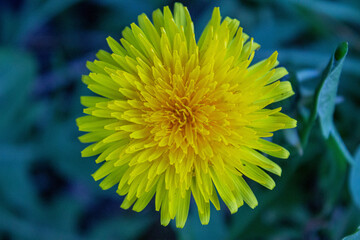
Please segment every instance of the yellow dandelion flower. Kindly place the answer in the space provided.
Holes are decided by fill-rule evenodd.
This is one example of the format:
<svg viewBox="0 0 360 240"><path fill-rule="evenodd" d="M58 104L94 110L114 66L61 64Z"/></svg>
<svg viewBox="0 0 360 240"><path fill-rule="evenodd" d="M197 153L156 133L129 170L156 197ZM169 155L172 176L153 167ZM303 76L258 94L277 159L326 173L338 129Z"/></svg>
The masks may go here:
<svg viewBox="0 0 360 240"><path fill-rule="evenodd" d="M103 179L99 186L105 190L118 183L117 194L126 195L121 207L127 209L132 206L133 211L142 211L155 196L155 210L161 212L161 224L167 226L171 219L176 218L176 227L183 227L188 216L191 194L196 202L201 223L208 224L210 217L210 202L220 210L218 195L233 214L246 202L252 209L259 203L245 180L244 176L257 182L269 189L274 189L275 182L264 170L281 176L281 168L259 152L280 158L288 158L289 151L264 139L272 136L274 131L297 126L295 120L280 112L281 108L265 109L269 104L280 101L294 94L289 81L278 81L288 73L284 67L278 67L277 52L261 62L251 65L255 50L260 46L243 32L238 20L227 17L221 21L219 8L214 8L212 17L197 42L195 37L193 23L186 7L176 2L173 15L168 7L153 12L152 21L144 14L138 16L138 23L124 29L119 43L110 37L106 38L113 54L100 50L96 56L99 60L87 63L90 74L82 78L89 89L100 96L81 96L81 103L86 107L83 112L88 115L77 119L79 130L89 132L79 138L82 143L93 143L82 151L82 157L97 156L96 163L103 163L93 175L95 180Z"/></svg>

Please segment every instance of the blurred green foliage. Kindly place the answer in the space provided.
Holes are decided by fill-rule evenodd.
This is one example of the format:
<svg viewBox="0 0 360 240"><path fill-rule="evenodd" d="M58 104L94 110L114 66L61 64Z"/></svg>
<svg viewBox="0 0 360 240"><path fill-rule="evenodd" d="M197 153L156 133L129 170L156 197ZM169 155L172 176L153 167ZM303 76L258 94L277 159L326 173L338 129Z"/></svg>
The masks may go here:
<svg viewBox="0 0 360 240"><path fill-rule="evenodd" d="M255 61L269 56L273 51L278 50L280 63L288 69L296 95L285 102L285 112L298 120L298 129L277 133L274 140L292 150L289 160L278 160L283 169L283 176L276 179L277 187L271 192L257 185L252 186L260 204L254 211L245 205L237 213L231 216L223 205L221 211L212 210L211 219L209 226L201 226L193 203L185 229L176 229L173 224L165 228L160 225L159 214L150 206L140 213L119 209L123 197L116 196L114 189L102 191L90 176L97 167L92 159L81 159L80 152L83 147L76 138L80 135L75 125L75 118L81 116L80 95L88 95L86 87L81 84L81 75L86 73L85 60L93 60L98 49L108 49L105 38L109 35L119 40L123 28L136 20L138 15L144 12L148 14L165 5L173 6L174 1L118 0L2 0L0 7L0 239L339 239L351 234L346 240L359 239L359 232L354 233L360 224L360 94L360 2L356 0L331 1L267 0L182 1L189 9L195 23L197 37L209 18L213 7L220 6L222 15L239 19L245 32L251 35L263 47L257 52Z"/></svg>

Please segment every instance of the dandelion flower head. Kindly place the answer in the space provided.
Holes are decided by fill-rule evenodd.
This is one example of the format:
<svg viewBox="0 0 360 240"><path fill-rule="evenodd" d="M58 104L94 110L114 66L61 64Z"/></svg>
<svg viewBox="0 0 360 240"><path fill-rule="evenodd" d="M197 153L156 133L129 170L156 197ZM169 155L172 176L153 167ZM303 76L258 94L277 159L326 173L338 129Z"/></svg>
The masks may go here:
<svg viewBox="0 0 360 240"><path fill-rule="evenodd" d="M186 7L176 2L173 14L168 7L153 12L151 21L144 13L138 17L138 26L134 23L124 29L119 43L109 36L107 40L112 53L101 50L96 55L98 60L86 63L91 74L83 77L83 81L91 91L99 95L80 97L86 115L77 119L78 130L88 132L79 138L82 143L93 143L82 151L82 157L97 156L96 163L102 164L93 175L95 180L103 179L100 184L101 188L108 189L117 183L117 194L125 196L121 207L127 209L131 207L135 211L142 211L154 197L156 211L160 211L161 224L166 226L175 217L177 227L184 227L188 215L191 195L195 201L201 223L208 224L210 217L210 202L218 211L220 207L219 196L233 214L246 202L252 209L258 205L257 200L246 181L250 179L272 190L276 184L267 172L281 176L281 168L261 153L280 158L288 158L289 152L282 147L265 139L272 136L276 130L296 127L296 121L281 112L281 107L273 109L264 108L294 94L289 81L278 81L288 73L285 68L278 66L276 51L269 58L252 65L253 53L260 47L239 26L238 20L227 17L222 20L219 8L214 8L211 18L199 39L195 38L193 22Z"/></svg>

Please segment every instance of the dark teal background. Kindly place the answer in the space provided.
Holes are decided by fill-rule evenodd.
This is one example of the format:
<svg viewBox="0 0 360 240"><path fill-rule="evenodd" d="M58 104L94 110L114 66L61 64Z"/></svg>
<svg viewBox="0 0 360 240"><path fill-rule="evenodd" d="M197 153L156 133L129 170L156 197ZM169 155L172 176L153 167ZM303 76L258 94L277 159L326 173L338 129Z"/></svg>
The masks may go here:
<svg viewBox="0 0 360 240"><path fill-rule="evenodd" d="M122 198L115 193L116 187L103 192L90 175L98 168L92 158L81 158L80 153L85 146L76 139L80 135L75 124L75 119L83 114L79 96L91 94L81 80L81 75L89 73L84 64L95 59L95 53L100 49L109 50L106 43L107 35L120 40L122 29L137 21L137 16L143 12L150 15L154 9L169 5L172 9L174 1L116 0L0 0L0 239L144 239L269 239L273 240L302 239L340 239L354 232L360 224L359 198L360 190L355 180L349 180L349 176L360 181L360 171L348 163L343 156L348 151L354 157L360 138L360 2L356 0L333 1L267 0L181 1L188 7L194 21L197 37L211 16L212 8L219 5L223 17L228 16L239 19L245 32L261 44L261 49L255 53L255 61L269 57L273 51L278 50L280 64L290 71L288 78L292 82L296 95L283 102L284 112L298 120L299 129L275 133L274 141L288 148L292 152L289 160L274 160L283 167L283 177L273 176L278 186L271 192L258 184L251 183L260 205L253 211L247 206L240 208L238 213L231 215L223 204L220 212L212 209L210 225L201 227L195 203L191 203L189 218L184 229L177 229L172 222L167 228L160 225L160 214L155 211L153 202L141 213L120 209ZM318 122L313 126L306 149L301 147L298 134L303 132L309 110L314 104L314 93L321 80L321 75L337 46L344 41L349 42L349 52L344 62L333 121L345 145L327 140L322 136ZM353 190L349 191L349 181L353 181ZM338 146L344 147L339 154Z"/></svg>

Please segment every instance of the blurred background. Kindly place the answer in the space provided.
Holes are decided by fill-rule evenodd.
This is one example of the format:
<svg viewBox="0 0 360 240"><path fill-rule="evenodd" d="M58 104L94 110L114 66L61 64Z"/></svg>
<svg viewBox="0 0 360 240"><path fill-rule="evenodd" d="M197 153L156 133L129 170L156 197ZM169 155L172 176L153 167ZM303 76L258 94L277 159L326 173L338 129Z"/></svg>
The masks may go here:
<svg viewBox="0 0 360 240"><path fill-rule="evenodd" d="M256 54L255 61L268 57L276 49L279 53L279 62L290 71L289 77L297 94L284 103L284 112L297 119L299 127L295 130L283 131L275 134L276 142L292 151L289 160L275 160L283 167L283 177L274 176L277 186L272 192L255 183L251 185L259 201L259 205L254 211L245 205L232 216L223 204L220 212L212 209L210 225L201 227L195 204L191 204L189 217L184 229L177 229L173 223L166 227L161 227L159 213L155 211L153 202L141 213L120 209L122 198L115 193L116 187L103 192L90 175L97 169L94 158L81 158L80 153L85 146L79 143L75 119L83 114L79 96L91 93L81 81L81 75L89 73L84 64L88 61L93 61L99 48L109 51L106 42L107 35L120 40L123 28L137 21L137 16L143 12L149 15L156 9L168 4L172 9L174 1L147 0L0 0L0 239L145 239L339 239L354 233L360 224L360 169L359 164L360 113L360 2L356 0L331 1L261 0L238 0L210 1L204 0L182 1L188 7L194 21L197 37L210 18L213 7L221 6L221 15L239 19L245 31L261 44L261 48ZM349 51L344 63L338 90L334 120L338 133L328 139L323 138L317 120L310 134L307 146L300 143L309 113L314 104L314 94L326 66L340 42L349 42ZM349 239L360 239L353 235Z"/></svg>

